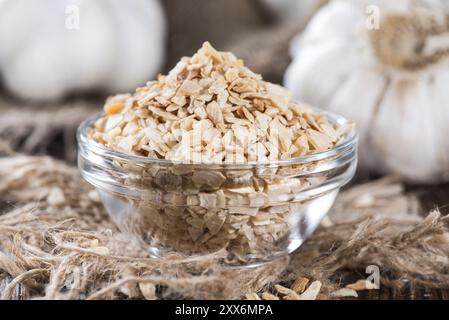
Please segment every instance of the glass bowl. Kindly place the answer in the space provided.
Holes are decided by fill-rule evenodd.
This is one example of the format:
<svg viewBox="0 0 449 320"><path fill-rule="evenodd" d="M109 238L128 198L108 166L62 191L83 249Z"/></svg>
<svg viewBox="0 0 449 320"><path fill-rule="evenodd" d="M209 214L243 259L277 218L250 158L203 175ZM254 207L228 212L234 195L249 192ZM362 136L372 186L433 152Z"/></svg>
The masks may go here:
<svg viewBox="0 0 449 320"><path fill-rule="evenodd" d="M208 164L180 163L124 154L107 148L88 137L88 130L101 115L96 115L83 122L77 131L78 147L78 165L83 177L96 188L105 207L120 230L134 237L154 258L176 253L182 256L207 255L219 251L223 254L222 263L234 266L249 266L267 262L288 254L297 249L317 227L332 205L341 187L351 180L355 172L357 161L357 135L354 126L347 132L342 142L331 150L298 158L260 163L230 164ZM349 121L335 114L327 113L330 122L348 126Z"/></svg>

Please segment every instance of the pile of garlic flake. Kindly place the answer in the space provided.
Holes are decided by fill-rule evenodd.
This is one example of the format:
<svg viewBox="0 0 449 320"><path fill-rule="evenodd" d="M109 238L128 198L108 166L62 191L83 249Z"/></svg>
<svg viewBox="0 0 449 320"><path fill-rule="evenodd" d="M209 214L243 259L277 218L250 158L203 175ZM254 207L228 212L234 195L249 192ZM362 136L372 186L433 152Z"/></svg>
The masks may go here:
<svg viewBox="0 0 449 320"><path fill-rule="evenodd" d="M341 141L347 128L330 123L324 113L318 113L307 105L293 101L291 93L282 87L262 80L261 76L246 68L241 60L237 59L232 53L217 51L206 41L200 50L192 57L183 57L167 76L160 75L156 81L150 81L143 88L138 88L134 94L122 94L108 98L104 107L105 115L99 119L89 133L91 138L111 149L129 154L159 159L199 163L240 163L274 161L298 157L330 149Z"/></svg>

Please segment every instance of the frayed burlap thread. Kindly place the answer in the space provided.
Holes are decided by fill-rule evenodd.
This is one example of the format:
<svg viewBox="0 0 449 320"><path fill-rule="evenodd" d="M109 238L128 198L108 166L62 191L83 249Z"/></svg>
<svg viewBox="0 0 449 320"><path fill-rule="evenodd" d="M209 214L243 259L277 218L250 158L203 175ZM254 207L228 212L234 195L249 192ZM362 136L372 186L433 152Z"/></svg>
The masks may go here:
<svg viewBox="0 0 449 320"><path fill-rule="evenodd" d="M83 120L97 112L99 112L103 102L99 101L76 100L69 102L61 103L50 106L28 105L23 105L17 102L7 100L0 96L0 156L6 152L11 153L12 150L29 154L51 154L71 162L76 161L76 146L75 133L79 125Z"/></svg>
<svg viewBox="0 0 449 320"><path fill-rule="evenodd" d="M425 219L417 215L419 208L416 197L404 193L401 183L395 178L388 178L351 188L341 193L329 217L305 244L288 258L255 268L250 272L235 268L229 269L219 263L222 253L218 252L207 257L182 258L175 254L163 259L152 259L134 242L118 230L108 218L94 190L80 178L77 169L47 157L15 156L0 158L0 197L3 201L3 215L0 215L0 298L5 299L156 299L176 298L197 299L239 299L248 293L265 291L274 292L273 285L278 284L289 286L300 275L323 283L318 299L328 299L335 290L366 276L366 266L377 266L380 271L380 290L376 297L384 297L383 292L406 292L406 288L449 289L449 240L448 219L434 210Z"/></svg>

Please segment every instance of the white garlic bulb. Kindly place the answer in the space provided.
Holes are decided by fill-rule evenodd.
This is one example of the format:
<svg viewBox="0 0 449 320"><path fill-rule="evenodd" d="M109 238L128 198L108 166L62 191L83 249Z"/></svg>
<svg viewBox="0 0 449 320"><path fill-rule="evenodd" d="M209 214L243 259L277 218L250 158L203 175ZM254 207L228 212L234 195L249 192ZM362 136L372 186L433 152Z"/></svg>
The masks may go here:
<svg viewBox="0 0 449 320"><path fill-rule="evenodd" d="M164 61L166 25L164 13L158 0L41 0L37 1L19 0L2 0L0 4L0 73L6 87L14 94L25 99L44 100L58 99L69 93L87 90L103 90L109 93L124 92L143 84L159 72Z"/></svg>
<svg viewBox="0 0 449 320"><path fill-rule="evenodd" d="M320 7L325 4L329 0L263 0L263 3L278 17L284 22L294 24L303 27L307 22Z"/></svg>
<svg viewBox="0 0 449 320"><path fill-rule="evenodd" d="M448 1L429 0L365 1L334 0L318 12L304 33L295 40L292 46L293 61L285 75L285 85L294 92L296 97L315 105L335 111L355 120L358 125L360 136L360 166L382 173L395 173L410 181L425 183L433 183L449 179L449 75L449 34ZM376 28L375 13L380 13L379 28ZM366 7L374 3L379 7Z"/></svg>

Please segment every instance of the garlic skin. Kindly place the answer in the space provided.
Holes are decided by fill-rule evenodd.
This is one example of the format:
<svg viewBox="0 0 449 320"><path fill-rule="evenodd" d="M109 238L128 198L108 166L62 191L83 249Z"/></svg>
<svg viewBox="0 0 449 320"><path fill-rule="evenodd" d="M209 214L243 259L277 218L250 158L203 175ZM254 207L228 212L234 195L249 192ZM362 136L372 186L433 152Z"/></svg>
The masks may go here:
<svg viewBox="0 0 449 320"><path fill-rule="evenodd" d="M449 33L448 2L435 0L364 1L334 0L318 12L304 32L293 41L291 48L293 60L285 75L285 86L294 92L295 97L311 104L337 112L356 121L360 135L359 152L360 167L376 172L398 174L408 181L420 183L435 183L449 180L449 90ZM370 3L380 7L380 29L367 28L367 7Z"/></svg>
<svg viewBox="0 0 449 320"><path fill-rule="evenodd" d="M70 93L88 90L102 90L108 93L125 92L145 83L146 79L153 78L161 68L164 61L165 47L166 23L163 10L158 0L41 0L37 1L19 0L2 0L0 4L0 72L6 88L20 98L34 100L57 100ZM72 28L69 23L72 15L79 16L79 28Z"/></svg>

